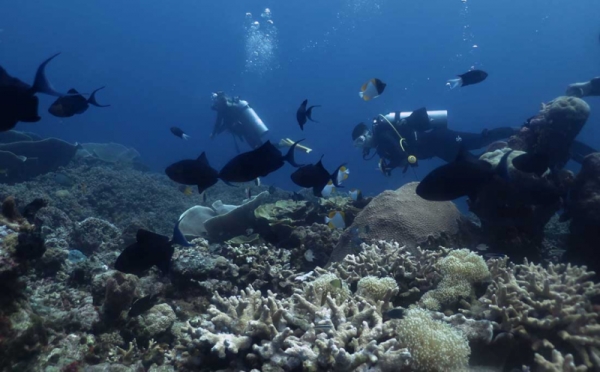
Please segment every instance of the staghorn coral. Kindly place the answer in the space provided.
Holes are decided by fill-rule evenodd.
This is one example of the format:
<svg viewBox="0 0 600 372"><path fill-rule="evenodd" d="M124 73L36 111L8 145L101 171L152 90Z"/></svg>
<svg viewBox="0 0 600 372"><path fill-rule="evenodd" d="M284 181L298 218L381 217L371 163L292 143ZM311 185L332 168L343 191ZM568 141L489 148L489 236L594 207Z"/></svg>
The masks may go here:
<svg viewBox="0 0 600 372"><path fill-rule="evenodd" d="M369 276L394 278L399 286L399 298L408 301L412 298L416 298L436 285L442 277L433 265L450 250L442 247L437 251L423 250L419 248L410 249L395 242L391 243L383 241L377 243L370 245L363 244L362 252L356 255L348 255L340 262L332 264L329 270L318 269L314 271L321 273L332 271L336 272L339 277L350 284L357 282L364 277Z"/></svg>
<svg viewBox="0 0 600 372"><path fill-rule="evenodd" d="M563 356L558 350L552 350L552 359L553 360L549 361L539 354L535 353L535 361L538 366L538 371L543 372L585 372L589 369L585 366L575 366L573 355L569 354Z"/></svg>
<svg viewBox="0 0 600 372"><path fill-rule="evenodd" d="M208 344L213 352L223 359L227 355L244 356L238 363L246 362L263 364L263 368L274 368L293 369L301 366L305 370L353 371L362 366L375 366L378 371L397 371L403 366L409 366L410 354L395 337L395 332L392 322L383 323L381 310L390 307L381 300L374 306L357 296L339 303L322 288L328 288L339 294L340 288L330 287L331 277L323 276L309 283L303 283L303 289L296 288L296 292L291 298L279 299L270 291L265 298L250 286L238 296L223 298L216 293L209 311L210 321L200 322L196 328L189 322L183 330L189 337L180 339L192 353L194 349Z"/></svg>
<svg viewBox="0 0 600 372"><path fill-rule="evenodd" d="M600 284L596 284L589 280L595 273L587 271L585 267L576 267L569 264L549 264L547 268L527 262L521 265L509 264L506 258L502 260L493 260L489 261L492 282L488 287L485 295L479 300L484 307L479 311L461 310L468 316L480 317L498 322L501 330L511 333L526 341L531 347L529 358L533 359L533 352L548 352L552 350L575 350L575 362L590 368L600 368L599 348L600 316L595 310L591 300L600 294Z"/></svg>

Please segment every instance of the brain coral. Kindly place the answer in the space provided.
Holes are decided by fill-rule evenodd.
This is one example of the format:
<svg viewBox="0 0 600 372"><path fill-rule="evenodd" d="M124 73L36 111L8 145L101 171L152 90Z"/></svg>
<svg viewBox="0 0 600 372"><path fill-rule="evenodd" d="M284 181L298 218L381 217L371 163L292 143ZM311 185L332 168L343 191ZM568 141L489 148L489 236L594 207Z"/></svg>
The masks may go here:
<svg viewBox="0 0 600 372"><path fill-rule="evenodd" d="M357 253L353 251L356 231L360 231L360 239L366 242L383 240L388 241L395 241L402 245L413 247L420 246L424 248L436 248L440 245L451 246L461 245L462 241L466 236L462 234L467 223L465 222L456 206L451 202L430 202L419 197L415 191L418 182L411 182L394 191L385 191L376 197L359 213L351 226L342 235L332 254L330 262L336 262L342 260L348 253Z"/></svg>

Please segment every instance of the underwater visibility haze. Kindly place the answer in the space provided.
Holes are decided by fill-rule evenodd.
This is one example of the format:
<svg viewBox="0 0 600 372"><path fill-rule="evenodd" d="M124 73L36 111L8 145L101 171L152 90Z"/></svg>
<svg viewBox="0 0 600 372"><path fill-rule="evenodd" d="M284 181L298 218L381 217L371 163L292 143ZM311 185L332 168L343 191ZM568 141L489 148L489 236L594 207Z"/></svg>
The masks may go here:
<svg viewBox="0 0 600 372"><path fill-rule="evenodd" d="M0 13L0 238L0 370L13 371L528 371L600 371L600 287L596 273L600 268L600 15L597 0L502 0L345 0L289 2L254 0L157 2L136 0L119 2L57 0L52 2L19 1L4 4Z"/></svg>

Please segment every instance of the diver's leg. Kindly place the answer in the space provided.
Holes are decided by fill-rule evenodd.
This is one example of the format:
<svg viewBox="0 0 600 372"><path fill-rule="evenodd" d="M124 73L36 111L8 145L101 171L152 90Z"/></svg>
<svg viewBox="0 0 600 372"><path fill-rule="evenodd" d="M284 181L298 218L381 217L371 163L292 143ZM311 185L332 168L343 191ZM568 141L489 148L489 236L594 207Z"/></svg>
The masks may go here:
<svg viewBox="0 0 600 372"><path fill-rule="evenodd" d="M492 143L509 137L517 132L518 128L503 127L486 130L481 133L475 133L446 130L434 130L426 134L426 136L421 135L422 140L420 146L424 145L428 146L430 151L433 151L435 156L447 162L453 161L456 157L461 147L468 151L476 150L486 146Z"/></svg>
<svg viewBox="0 0 600 372"><path fill-rule="evenodd" d="M584 158L588 155L592 153L598 152L599 151L579 141L575 140L571 146L571 156L572 160L580 164L582 164Z"/></svg>

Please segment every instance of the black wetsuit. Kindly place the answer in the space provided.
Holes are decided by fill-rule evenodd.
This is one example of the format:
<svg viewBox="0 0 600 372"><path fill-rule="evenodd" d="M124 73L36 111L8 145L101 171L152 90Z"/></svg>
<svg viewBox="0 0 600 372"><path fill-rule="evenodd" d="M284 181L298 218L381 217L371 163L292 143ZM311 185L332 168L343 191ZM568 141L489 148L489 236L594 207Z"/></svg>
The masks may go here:
<svg viewBox="0 0 600 372"><path fill-rule="evenodd" d="M373 138L375 142L377 154L386 161L385 167L389 170L408 165L408 156L413 155L419 160L431 159L436 156L447 162L452 162L456 157L462 144L467 150L474 150L479 149L499 140L507 138L516 133L517 129L508 127L502 127L484 131L480 133L474 133L455 131L444 128L433 129L428 131L417 132L404 125L395 124L395 132L387 122L378 121L373 126ZM401 147L398 133L406 140L402 142L405 150Z"/></svg>

